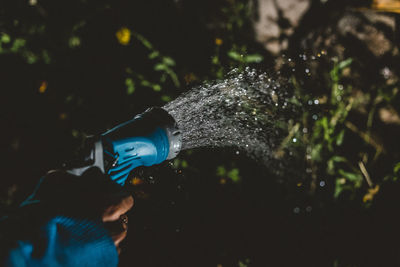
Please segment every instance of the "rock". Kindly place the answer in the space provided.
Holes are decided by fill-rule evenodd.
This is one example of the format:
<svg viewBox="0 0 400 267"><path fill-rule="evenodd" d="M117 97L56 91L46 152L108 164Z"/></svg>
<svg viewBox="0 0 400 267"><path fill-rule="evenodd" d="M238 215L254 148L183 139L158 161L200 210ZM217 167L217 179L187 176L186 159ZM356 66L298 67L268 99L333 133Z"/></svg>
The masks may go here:
<svg viewBox="0 0 400 267"><path fill-rule="evenodd" d="M289 43L289 38L294 32L302 17L307 11L310 5L310 0L255 0L256 4L254 5L256 16L253 23L257 41L263 44L266 49L272 54L276 55L287 48Z"/></svg>
<svg viewBox="0 0 400 267"><path fill-rule="evenodd" d="M254 0L255 4L253 6L255 16L253 20L253 24L256 40L262 44L272 55L278 55L283 51L291 47L297 47L307 51L313 51L317 53L323 49L329 48L333 54L340 56L351 45L368 51L361 51L379 58L389 53L395 54L397 51L394 44L395 38L396 21L394 15L366 9L347 8L342 6L336 10L332 10L332 4L328 8L326 5L314 6L311 9L311 0ZM317 16L320 12L324 12L327 16ZM318 21L314 20L318 17ZM296 34L295 38L292 37Z"/></svg>
<svg viewBox="0 0 400 267"><path fill-rule="evenodd" d="M345 13L343 17L338 20L337 28L340 35L346 38L352 38L357 40L361 43L364 43L368 50L376 57L380 57L389 52L393 49L393 42L395 27L395 18L391 15L373 12L374 11L365 11L361 12L351 12ZM392 36L387 36L388 34Z"/></svg>
<svg viewBox="0 0 400 267"><path fill-rule="evenodd" d="M400 125L400 117L398 113L392 108L380 108L379 111L379 116L382 122L383 122L386 124L393 124Z"/></svg>

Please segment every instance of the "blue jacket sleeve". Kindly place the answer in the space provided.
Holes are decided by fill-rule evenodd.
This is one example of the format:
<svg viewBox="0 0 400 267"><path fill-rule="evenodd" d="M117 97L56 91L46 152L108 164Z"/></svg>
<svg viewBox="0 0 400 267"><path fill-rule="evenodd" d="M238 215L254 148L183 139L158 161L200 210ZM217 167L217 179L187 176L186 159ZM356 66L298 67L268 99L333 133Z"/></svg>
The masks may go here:
<svg viewBox="0 0 400 267"><path fill-rule="evenodd" d="M104 182L108 178L102 177L101 173L95 171L80 177L64 174L57 174L42 178L34 193L25 201L15 214L4 220L1 226L2 236L1 241L0 262L5 266L98 266L118 266L118 254L115 246L108 232L104 227L101 221L100 212L104 206L121 197L121 188Z"/></svg>
<svg viewBox="0 0 400 267"><path fill-rule="evenodd" d="M118 254L114 244L107 232L100 224L93 221L81 219L64 217L65 216L56 216L47 221L37 229L31 229L37 231L31 238L16 240L15 247L11 248L5 261L5 266L88 266L117 266L118 262Z"/></svg>

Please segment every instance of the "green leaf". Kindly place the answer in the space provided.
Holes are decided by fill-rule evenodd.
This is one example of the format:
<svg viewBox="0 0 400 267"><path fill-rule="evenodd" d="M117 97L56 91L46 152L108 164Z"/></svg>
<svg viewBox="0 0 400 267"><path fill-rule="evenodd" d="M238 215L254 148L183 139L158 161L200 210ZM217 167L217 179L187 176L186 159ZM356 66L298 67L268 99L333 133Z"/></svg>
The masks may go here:
<svg viewBox="0 0 400 267"><path fill-rule="evenodd" d="M142 86L148 87L152 87L152 86L151 82L150 82L146 80L142 80L141 83Z"/></svg>
<svg viewBox="0 0 400 267"><path fill-rule="evenodd" d="M336 144L337 146L341 146L343 142L344 138L344 134L345 132L343 128L337 136L336 139Z"/></svg>
<svg viewBox="0 0 400 267"><path fill-rule="evenodd" d="M219 60L218 56L213 56L211 60L212 64L216 65L219 64Z"/></svg>
<svg viewBox="0 0 400 267"><path fill-rule="evenodd" d="M159 63L155 65L154 68L155 71L159 71L166 70L167 68L167 66L162 63Z"/></svg>
<svg viewBox="0 0 400 267"><path fill-rule="evenodd" d="M74 48L80 46L81 42L80 38L76 36L72 36L69 40L69 46L70 48Z"/></svg>
<svg viewBox="0 0 400 267"><path fill-rule="evenodd" d="M162 95L164 96L161 96L161 100L165 102L167 102L171 101L171 97L166 95Z"/></svg>
<svg viewBox="0 0 400 267"><path fill-rule="evenodd" d="M354 173L345 171L341 169L337 172L341 175L348 180L354 182L359 182L363 179L361 175L358 173Z"/></svg>
<svg viewBox="0 0 400 267"><path fill-rule="evenodd" d="M45 64L49 64L51 63L51 59L49 54L47 50L43 50L42 53L42 58Z"/></svg>
<svg viewBox="0 0 400 267"><path fill-rule="evenodd" d="M0 42L3 43L9 43L11 40L10 36L8 34L4 33L1 35Z"/></svg>
<svg viewBox="0 0 400 267"><path fill-rule="evenodd" d="M227 176L232 180L232 182L236 183L240 182L241 178L239 175L239 169L235 168L233 169L232 170L228 172Z"/></svg>
<svg viewBox="0 0 400 267"><path fill-rule="evenodd" d="M153 90L157 92L161 91L161 86L158 84L153 84L152 89L153 87Z"/></svg>
<svg viewBox="0 0 400 267"><path fill-rule="evenodd" d="M324 131L324 140L329 142L330 140L330 135L331 129L329 127L328 118L326 117L324 117L319 121L321 126L323 127Z"/></svg>
<svg viewBox="0 0 400 267"><path fill-rule="evenodd" d="M24 56L26 59L28 64L34 64L38 59L38 58L34 53L30 52L26 52L25 54L24 52Z"/></svg>
<svg viewBox="0 0 400 267"><path fill-rule="evenodd" d="M220 177L225 176L227 172L224 166L218 166L217 168L216 175Z"/></svg>
<svg viewBox="0 0 400 267"><path fill-rule="evenodd" d="M151 43L141 35L139 34L135 34L134 37L135 35L137 39L147 48L151 50L152 48L153 50L153 47Z"/></svg>
<svg viewBox="0 0 400 267"><path fill-rule="evenodd" d="M352 58L349 58L345 60L340 62L338 65L338 68L341 70L349 66L351 65L349 64L351 64L353 60Z"/></svg>
<svg viewBox="0 0 400 267"><path fill-rule="evenodd" d="M263 59L263 57L261 55L257 54L250 54L252 55L247 55L244 57L244 61L247 63L258 63L262 61Z"/></svg>
<svg viewBox="0 0 400 267"><path fill-rule="evenodd" d="M162 60L165 65L170 66L175 66L175 61L170 57L163 57L163 60Z"/></svg>
<svg viewBox="0 0 400 267"><path fill-rule="evenodd" d="M312 160L316 161L318 161L316 162L321 161L321 152L323 147L322 144L318 144L312 148L311 155Z"/></svg>
<svg viewBox="0 0 400 267"><path fill-rule="evenodd" d="M78 138L80 133L79 132L78 130L74 129L71 131L71 135L75 138Z"/></svg>
<svg viewBox="0 0 400 267"><path fill-rule="evenodd" d="M154 51L148 55L149 59L153 59L159 56L161 54L157 51Z"/></svg>
<svg viewBox="0 0 400 267"><path fill-rule="evenodd" d="M242 61L243 58L242 55L241 55L235 51L232 50L228 52L228 56L233 59L237 61Z"/></svg>
<svg viewBox="0 0 400 267"><path fill-rule="evenodd" d="M24 47L26 43L26 40L20 38L16 38L18 39L15 39L12 46L10 50L13 52L17 52L20 48Z"/></svg>
<svg viewBox="0 0 400 267"><path fill-rule="evenodd" d="M166 70L166 71L170 77L176 87L179 87L180 85L179 79L178 78L176 74L173 70L169 69Z"/></svg>
<svg viewBox="0 0 400 267"><path fill-rule="evenodd" d="M166 73L163 73L160 78L160 82L163 83L166 81L167 77L168 77Z"/></svg>
<svg viewBox="0 0 400 267"><path fill-rule="evenodd" d="M347 162L347 159L345 157L339 156L333 156L331 159L332 161L337 162Z"/></svg>
<svg viewBox="0 0 400 267"><path fill-rule="evenodd" d="M342 179L336 179L335 183L334 198L337 198L341 193L344 189L345 188L345 184L340 180Z"/></svg>
<svg viewBox="0 0 400 267"><path fill-rule="evenodd" d="M344 162L347 162L347 159L343 157L339 156L332 156L327 162L327 173L331 175L335 175L336 163Z"/></svg>
<svg viewBox="0 0 400 267"><path fill-rule="evenodd" d="M188 166L188 164L186 160L182 160L181 164L182 168L187 168Z"/></svg>
<svg viewBox="0 0 400 267"><path fill-rule="evenodd" d="M394 169L394 173L396 173L400 171L400 162L399 162L395 165Z"/></svg>
<svg viewBox="0 0 400 267"><path fill-rule="evenodd" d="M135 86L134 81L130 78L126 78L125 83L126 87L127 87L126 91L128 95L129 95L133 94L135 90Z"/></svg>

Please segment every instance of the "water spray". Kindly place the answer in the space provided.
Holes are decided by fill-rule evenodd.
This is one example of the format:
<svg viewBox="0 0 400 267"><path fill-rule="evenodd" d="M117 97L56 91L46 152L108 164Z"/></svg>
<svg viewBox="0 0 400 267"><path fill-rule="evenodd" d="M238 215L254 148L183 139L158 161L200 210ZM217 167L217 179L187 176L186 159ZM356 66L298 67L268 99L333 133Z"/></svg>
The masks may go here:
<svg viewBox="0 0 400 267"><path fill-rule="evenodd" d="M192 149L202 147L232 147L244 152L249 156L263 163L270 163L277 145L281 142L282 133L280 125L287 120L286 113L291 113L292 107L287 91L286 84L263 73L259 74L255 70L247 69L242 72L232 71L225 80L203 85L193 88L161 108L151 108L129 120L102 134L96 138L89 139L84 158L80 160L80 166L68 169L70 173L80 175L90 167L97 166L114 181L123 185L133 169L142 166L151 166L176 157L181 150Z"/></svg>

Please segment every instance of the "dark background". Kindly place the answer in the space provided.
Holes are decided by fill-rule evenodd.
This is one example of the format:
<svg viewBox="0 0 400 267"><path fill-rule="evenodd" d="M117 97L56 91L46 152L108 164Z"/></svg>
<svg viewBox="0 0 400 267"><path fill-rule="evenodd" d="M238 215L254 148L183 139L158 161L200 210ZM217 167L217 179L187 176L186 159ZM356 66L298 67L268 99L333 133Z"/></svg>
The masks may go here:
<svg viewBox="0 0 400 267"><path fill-rule="evenodd" d="M252 24L258 1L221 0L176 0L125 1L121 0L23 1L0 2L0 119L1 131L0 148L2 177L0 181L1 214L5 214L16 206L31 191L41 175L72 157L86 135L98 134L151 106L161 106L199 83L221 78L233 68L254 67L261 71L278 72L292 82L295 78L302 109L294 119L309 129L310 134L296 133L300 144L288 144L284 167L293 166L278 175L276 169L267 168L233 149L205 148L182 152L176 160L149 168L135 170L136 184L127 186L134 194L136 203L129 217L129 235L122 247L121 266L399 266L399 169L399 122L389 123L372 112L373 127L366 127L371 109L388 108L395 118L399 111L398 82L398 53L393 52L377 57L366 50L366 44L348 35L337 35L332 42L318 42L318 36L328 39L338 31L334 26L345 12L371 7L371 1L329 1L325 4L315 0L289 40L289 47L278 55L273 55L255 40ZM331 119L334 110L345 110L335 101L329 102L336 78L343 84L347 93L342 98L367 99L342 119L331 135L325 139L320 121L325 117ZM397 28L393 32L384 25L371 25L384 32L393 44L393 50L398 49ZM374 181L370 189L356 163L366 158L371 160L364 161ZM298 59L301 54L318 57L322 50L329 53L316 64ZM126 45L115 36L122 27L130 30L130 40ZM327 164L335 156L345 157L347 163L340 162L329 172ZM307 147L320 147L318 157L307 158ZM346 74L346 67L337 67L348 58L353 58L350 74ZM390 70L391 78L382 78L381 71L385 66ZM372 193L372 201L363 198L377 185L379 193ZM304 73L307 67L318 74L309 79ZM309 99L320 99L321 106L308 105ZM348 121L357 126L358 132L345 127ZM341 129L345 134L344 143L337 142ZM379 145L374 146L360 132L365 133ZM287 22L283 18L278 24L284 29ZM161 55L151 59L149 54L156 51ZM385 151L374 157L380 145ZM336 48L341 45L346 48L342 53ZM328 142L333 142L333 149L328 148ZM311 119L317 113L320 120ZM362 20L360 27L369 23ZM332 73L336 66L338 74ZM135 89L129 87L132 81Z"/></svg>

